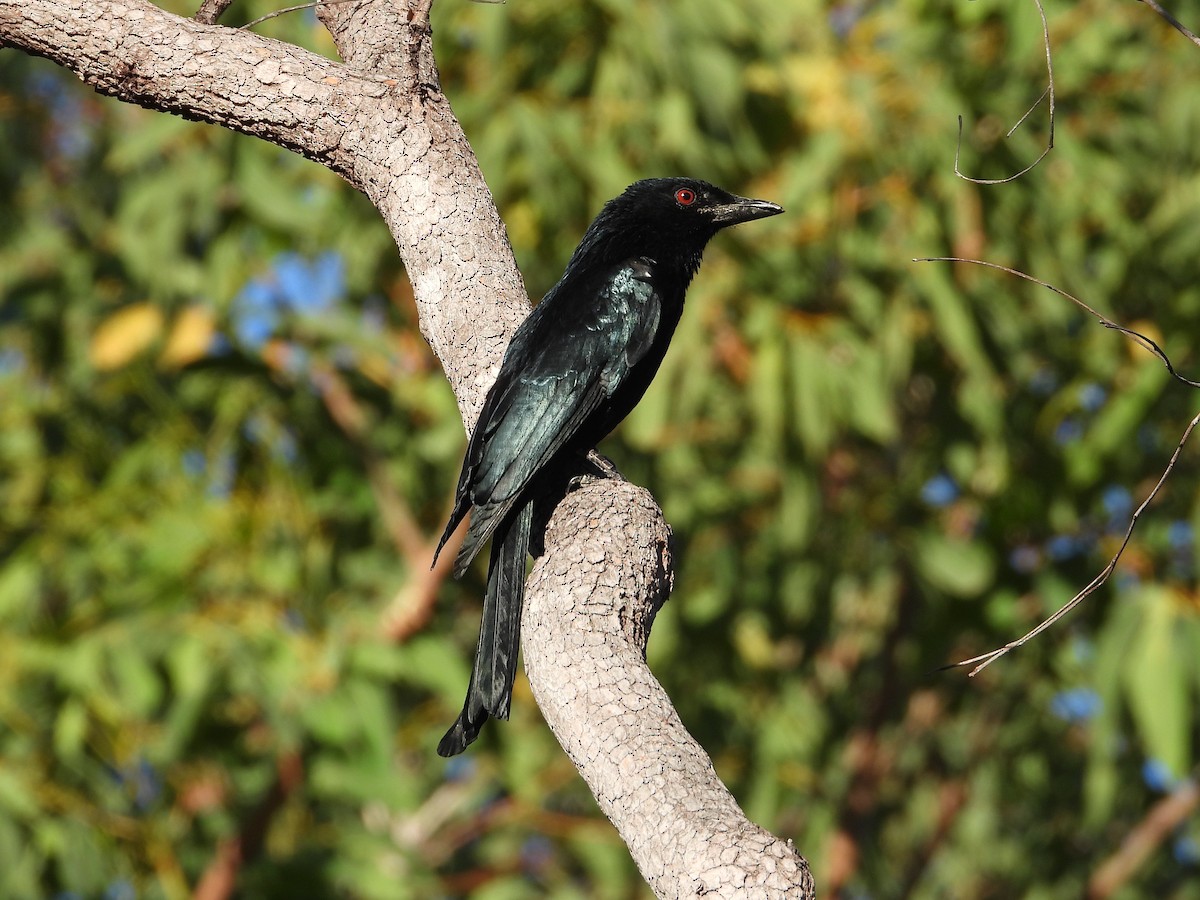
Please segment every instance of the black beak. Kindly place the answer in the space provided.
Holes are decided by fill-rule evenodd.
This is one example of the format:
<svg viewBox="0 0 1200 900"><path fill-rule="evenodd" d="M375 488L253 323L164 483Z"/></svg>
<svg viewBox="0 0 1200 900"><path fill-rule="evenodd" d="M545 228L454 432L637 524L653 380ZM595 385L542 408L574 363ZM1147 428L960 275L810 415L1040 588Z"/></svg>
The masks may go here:
<svg viewBox="0 0 1200 900"><path fill-rule="evenodd" d="M763 200L735 197L731 202L718 205L710 208L710 214L714 223L722 227L728 226L776 215L784 212L783 208L775 204Z"/></svg>

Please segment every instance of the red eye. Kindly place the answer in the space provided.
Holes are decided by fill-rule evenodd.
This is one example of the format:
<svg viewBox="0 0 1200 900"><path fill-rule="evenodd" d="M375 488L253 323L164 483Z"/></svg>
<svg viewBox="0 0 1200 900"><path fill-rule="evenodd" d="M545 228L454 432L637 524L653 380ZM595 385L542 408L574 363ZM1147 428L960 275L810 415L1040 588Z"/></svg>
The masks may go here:
<svg viewBox="0 0 1200 900"><path fill-rule="evenodd" d="M696 198L695 192L690 189L682 188L675 192L675 199L680 205L689 206L695 202Z"/></svg>

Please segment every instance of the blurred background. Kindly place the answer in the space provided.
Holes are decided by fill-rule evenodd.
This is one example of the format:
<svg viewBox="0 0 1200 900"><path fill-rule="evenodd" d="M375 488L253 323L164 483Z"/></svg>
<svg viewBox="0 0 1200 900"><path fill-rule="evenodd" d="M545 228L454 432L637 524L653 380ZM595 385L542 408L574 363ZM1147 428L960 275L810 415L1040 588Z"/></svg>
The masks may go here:
<svg viewBox="0 0 1200 900"><path fill-rule="evenodd" d="M1200 685L1196 448L1188 448L1110 582L1064 623L973 679L939 667L1010 641L1066 601L1104 566L1200 402L1149 355L1045 290L981 267L911 261L926 255L979 256L1047 279L1158 340L1181 370L1197 378L1200 323L1200 51L1139 2L1086 0L1049 9L1057 95L1056 147L1036 170L1009 185L979 186L953 176L958 115L963 117L962 171L1002 179L1036 159L1049 136L1044 102L1009 139L1004 136L1047 87L1041 23L1033 3L773 0L514 0L503 6L440 0L433 15L442 76L506 222L532 297L549 289L600 204L640 177L684 173L784 205L787 215L715 239L658 382L603 450L659 499L676 536L677 586L650 639L649 662L750 817L800 847L828 898L1200 898L1196 699ZM478 625L484 566L458 584L427 575L466 442L448 386L417 330L410 289L387 230L367 201L319 166L249 138L99 98L53 65L5 50L0 63L0 897L67 900L157 898L648 898L648 890L518 679L512 722L491 726L466 756L445 762L433 748L460 705ZM271 20L257 30L333 55L328 37L308 11ZM225 18L238 25L273 5L245 0Z"/></svg>

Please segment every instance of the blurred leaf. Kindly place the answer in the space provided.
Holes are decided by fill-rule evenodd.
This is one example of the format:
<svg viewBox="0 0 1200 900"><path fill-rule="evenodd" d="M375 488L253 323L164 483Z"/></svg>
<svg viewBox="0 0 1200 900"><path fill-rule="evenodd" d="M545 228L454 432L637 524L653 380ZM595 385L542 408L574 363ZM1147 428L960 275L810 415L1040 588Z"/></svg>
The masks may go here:
<svg viewBox="0 0 1200 900"><path fill-rule="evenodd" d="M994 562L991 552L979 542L952 539L941 535L932 534L924 537L916 548L915 561L922 576L928 579L933 586L953 596L964 597L976 596L984 591L991 582L994 570Z"/></svg>
<svg viewBox="0 0 1200 900"><path fill-rule="evenodd" d="M127 306L107 318L96 330L91 340L90 357L92 363L97 369L108 370L119 368L127 364L160 337L164 325L162 312L151 303L140 303Z"/></svg>
<svg viewBox="0 0 1200 900"><path fill-rule="evenodd" d="M177 315L171 327L166 343L159 357L159 365L166 367L179 367L187 365L207 355L215 334L215 322L211 312L206 307L192 306L184 309Z"/></svg>
<svg viewBox="0 0 1200 900"><path fill-rule="evenodd" d="M659 499L674 530L675 595L659 613L648 657L683 717L750 814L809 853L819 884L848 859L845 896L910 896L1076 898L1158 796L1142 775L1147 754L1190 771L1196 755L1198 498L1188 486L1189 450L1107 587L1060 625L974 680L929 675L940 665L1013 639L1094 577L1171 452L1196 400L1144 354L1048 292L972 266L911 263L915 256L960 254L1008 263L1061 286L1161 341L1182 371L1194 370L1200 316L1197 52L1139 5L1049 9L1060 112L1056 149L1030 176L1004 186L971 186L952 174L957 115L964 116L963 167L986 177L1023 168L1044 138L1043 106L1011 138L1004 135L1046 86L1036 8L989 0L951 5L599 0L570 5L527 0L502 5L434 4L439 72L492 187L531 292L548 290L599 206L635 178L682 172L783 204L787 215L720 233L709 248L658 380L603 450ZM0 896L183 896L198 882L222 837L240 832L279 778L279 761L300 752L304 774L273 818L263 854L242 866L239 889L249 897L375 898L501 895L628 899L648 889L540 718L521 679L510 723L492 723L468 755L445 763L431 749L460 706L476 638L485 566L444 585L424 629L395 645L383 636L379 617L413 576L377 513L381 469L425 538L438 534L461 458L464 431L444 375L420 335L411 288L379 213L326 169L264 142L103 98L49 62L0 53L0 741ZM1190 869L1163 848L1122 886L1128 900L1186 894ZM334 58L333 42L312 16L280 16L256 29ZM315 374L334 371L369 428L352 440L336 425ZM1066 721L1056 698L1093 690L1098 708ZM269 11L267 0L243 0L230 11L240 22ZM925 489L939 475L953 482L950 500Z"/></svg>
<svg viewBox="0 0 1200 900"><path fill-rule="evenodd" d="M1188 672L1194 660L1195 645L1191 635L1181 631L1177 604L1169 591L1145 588L1140 595L1143 612L1140 624L1122 668L1131 711L1145 745L1147 756L1162 762L1175 779L1181 778L1188 772L1192 757L1192 694Z"/></svg>
<svg viewBox="0 0 1200 900"><path fill-rule="evenodd" d="M88 728L88 716L86 708L81 700L72 697L59 710L55 724L54 739L55 752L67 762L77 762L83 751Z"/></svg>
<svg viewBox="0 0 1200 900"><path fill-rule="evenodd" d="M27 784L16 772L5 767L0 767L0 805L9 813L24 818L30 819L37 815L39 808L37 801Z"/></svg>

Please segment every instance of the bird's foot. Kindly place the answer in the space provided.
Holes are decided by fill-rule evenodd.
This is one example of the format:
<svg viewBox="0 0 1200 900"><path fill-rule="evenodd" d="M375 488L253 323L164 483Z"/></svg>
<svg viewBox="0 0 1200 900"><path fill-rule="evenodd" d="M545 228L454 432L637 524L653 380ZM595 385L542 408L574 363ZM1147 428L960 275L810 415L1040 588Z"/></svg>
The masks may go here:
<svg viewBox="0 0 1200 900"><path fill-rule="evenodd" d="M574 490L588 484L603 480L612 479L623 480L621 474L610 460L593 449L588 452L585 458L586 463L593 468L593 473L581 473L571 478L568 484L568 490Z"/></svg>
<svg viewBox="0 0 1200 900"><path fill-rule="evenodd" d="M621 479L622 477L614 464L610 460L593 449L589 451L586 458L588 463L594 466L600 473L600 477Z"/></svg>

